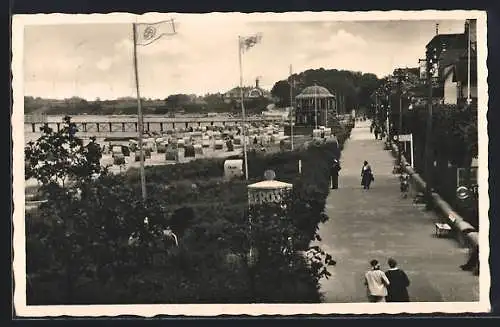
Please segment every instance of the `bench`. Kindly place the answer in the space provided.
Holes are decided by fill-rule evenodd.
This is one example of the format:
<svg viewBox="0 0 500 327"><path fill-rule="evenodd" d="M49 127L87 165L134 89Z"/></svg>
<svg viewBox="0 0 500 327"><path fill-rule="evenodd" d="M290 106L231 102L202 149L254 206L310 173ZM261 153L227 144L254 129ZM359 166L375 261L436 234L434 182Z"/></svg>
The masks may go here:
<svg viewBox="0 0 500 327"><path fill-rule="evenodd" d="M424 204L425 202L425 197L424 193L420 192L418 193L417 193L413 201L414 204Z"/></svg>
<svg viewBox="0 0 500 327"><path fill-rule="evenodd" d="M450 233L452 229L451 228L448 224L444 223L435 223L435 234L437 237L446 236Z"/></svg>

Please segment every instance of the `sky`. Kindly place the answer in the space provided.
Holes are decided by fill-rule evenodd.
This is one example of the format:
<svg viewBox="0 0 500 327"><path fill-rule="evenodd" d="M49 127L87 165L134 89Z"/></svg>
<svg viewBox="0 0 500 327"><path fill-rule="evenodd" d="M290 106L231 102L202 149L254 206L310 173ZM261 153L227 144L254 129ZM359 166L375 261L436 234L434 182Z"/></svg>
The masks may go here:
<svg viewBox="0 0 500 327"><path fill-rule="evenodd" d="M257 33L262 35L261 42L242 55L243 85L255 85L255 79L259 77L261 87L270 90L275 82L288 77L291 64L295 73L310 69L343 69L375 74L380 77L390 74L397 67L417 67L419 58L424 58L425 46L435 34L435 24L439 23L439 34L462 33L464 29L464 20L360 21L273 21L272 16L266 21L247 20L245 14L213 17L209 14L190 16L178 14L175 18L176 34L162 37L149 45L137 47L138 74L141 97L163 99L172 94L182 93L203 95L209 93L225 92L239 84L238 35L247 36ZM24 28L24 94L30 96L61 99L76 96L91 100L136 96L133 62L132 25L125 23L52 24L50 25L29 25Z"/></svg>

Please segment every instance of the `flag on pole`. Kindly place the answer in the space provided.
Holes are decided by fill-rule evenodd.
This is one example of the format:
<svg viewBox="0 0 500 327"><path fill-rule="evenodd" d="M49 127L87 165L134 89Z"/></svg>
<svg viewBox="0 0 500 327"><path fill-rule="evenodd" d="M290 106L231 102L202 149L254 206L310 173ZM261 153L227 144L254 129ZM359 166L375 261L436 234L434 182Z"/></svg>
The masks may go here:
<svg viewBox="0 0 500 327"><path fill-rule="evenodd" d="M136 23L136 39L137 45L145 46L154 42L160 38L165 35L172 35L176 33L174 19L152 23Z"/></svg>
<svg viewBox="0 0 500 327"><path fill-rule="evenodd" d="M145 202L147 198L146 185L143 140L142 140L144 131L143 124L143 117L139 85L139 78L137 60L137 46L140 45L144 46L153 43L164 35L171 35L175 34L175 30L174 19L153 23L132 23L133 49L133 58L137 99L138 123L138 142L140 153L140 171L142 195L143 201Z"/></svg>
<svg viewBox="0 0 500 327"><path fill-rule="evenodd" d="M247 51L254 46L260 42L262 38L262 34L258 33L257 34L245 37L241 37L240 40L240 48L242 51L243 52Z"/></svg>

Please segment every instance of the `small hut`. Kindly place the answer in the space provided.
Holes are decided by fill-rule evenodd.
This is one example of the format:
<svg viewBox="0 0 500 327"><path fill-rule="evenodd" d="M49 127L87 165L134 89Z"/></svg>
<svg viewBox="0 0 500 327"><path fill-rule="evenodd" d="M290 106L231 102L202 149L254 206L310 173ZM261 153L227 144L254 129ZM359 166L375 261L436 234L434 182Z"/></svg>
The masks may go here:
<svg viewBox="0 0 500 327"><path fill-rule="evenodd" d="M231 160L229 159L224 161L224 178L227 179L231 179L237 177L242 177L243 175L243 160L241 159L235 159Z"/></svg>

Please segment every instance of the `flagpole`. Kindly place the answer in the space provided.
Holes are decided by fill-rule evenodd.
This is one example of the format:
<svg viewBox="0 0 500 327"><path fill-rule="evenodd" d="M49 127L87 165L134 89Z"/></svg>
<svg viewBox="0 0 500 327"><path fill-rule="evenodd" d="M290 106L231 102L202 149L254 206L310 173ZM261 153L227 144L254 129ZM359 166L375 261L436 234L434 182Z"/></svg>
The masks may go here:
<svg viewBox="0 0 500 327"><path fill-rule="evenodd" d="M293 152L294 148L293 127L293 90L292 71L292 65L290 65L290 125L291 145L291 149Z"/></svg>
<svg viewBox="0 0 500 327"><path fill-rule="evenodd" d="M243 82L242 61L242 43L241 36L238 36L238 49L239 67L239 71L240 77L239 81L240 91L241 105L242 115L242 119L243 143L244 161L245 169L245 177L248 181L248 161L247 154L246 131L246 120L244 102Z"/></svg>
<svg viewBox="0 0 500 327"><path fill-rule="evenodd" d="M135 78L138 112L138 143L140 154L140 172L142 195L143 200L145 203L147 196L146 190L145 169L144 159L143 142L143 117L141 105L141 101L139 87L139 83L137 63L137 45L136 24L132 22L133 32L133 57Z"/></svg>

